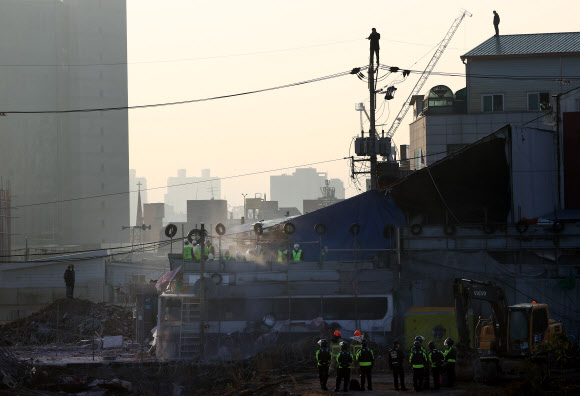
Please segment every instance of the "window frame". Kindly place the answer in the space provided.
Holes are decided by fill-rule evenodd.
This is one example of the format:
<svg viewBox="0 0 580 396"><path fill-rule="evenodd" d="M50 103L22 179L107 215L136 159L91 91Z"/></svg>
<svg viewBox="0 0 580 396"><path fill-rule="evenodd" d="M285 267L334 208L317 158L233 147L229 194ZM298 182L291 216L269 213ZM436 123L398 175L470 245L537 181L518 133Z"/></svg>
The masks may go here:
<svg viewBox="0 0 580 396"><path fill-rule="evenodd" d="M480 98L481 108L481 112L484 113L491 113L495 112L496 113L505 111L505 95L502 93L490 93L488 94L481 94L481 100ZM494 96L501 96L502 98L502 110L493 110L494 106ZM489 111L485 111L484 108L484 97L486 97L489 96L492 98L491 108L493 108Z"/></svg>
<svg viewBox="0 0 580 396"><path fill-rule="evenodd" d="M540 109L541 102L541 95L544 94L548 95L548 98L550 98L550 92L548 91L532 91L526 93L527 99L527 105L526 107L527 111L534 112L544 111ZM535 110L530 109L530 95L533 94L537 94L538 96L538 108ZM549 101L550 106L551 108L551 102Z"/></svg>

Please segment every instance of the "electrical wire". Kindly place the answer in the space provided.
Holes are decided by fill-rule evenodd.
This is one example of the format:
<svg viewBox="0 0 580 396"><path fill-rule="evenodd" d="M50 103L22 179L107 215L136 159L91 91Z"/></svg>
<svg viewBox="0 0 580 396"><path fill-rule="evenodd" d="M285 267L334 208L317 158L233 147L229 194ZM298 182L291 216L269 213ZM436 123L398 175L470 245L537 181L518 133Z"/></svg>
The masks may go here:
<svg viewBox="0 0 580 396"><path fill-rule="evenodd" d="M141 191L154 190L203 183L221 180L233 179L236 178L250 176L284 170L295 168L334 162L346 159L349 157L342 157L334 159L314 162L306 164L290 166L279 168L248 173L222 177L217 177L206 180L175 184L141 189ZM101 198L129 194L139 192L138 191L133 191L127 191L111 193L89 196L42 202L15 206L13 208L20 208L60 203L76 201L88 199Z"/></svg>
<svg viewBox="0 0 580 396"><path fill-rule="evenodd" d="M56 114L79 113L109 111L128 110L179 105L217 100L236 97L265 92L308 84L327 80L348 75L353 74L355 70L360 71L365 67L359 67L350 71L346 71L333 74L308 80L267 88L237 93L204 98L170 102L150 104L130 106L123 106L96 108L57 110L33 110L29 111L9 110L0 110L0 113L4 115L9 114Z"/></svg>

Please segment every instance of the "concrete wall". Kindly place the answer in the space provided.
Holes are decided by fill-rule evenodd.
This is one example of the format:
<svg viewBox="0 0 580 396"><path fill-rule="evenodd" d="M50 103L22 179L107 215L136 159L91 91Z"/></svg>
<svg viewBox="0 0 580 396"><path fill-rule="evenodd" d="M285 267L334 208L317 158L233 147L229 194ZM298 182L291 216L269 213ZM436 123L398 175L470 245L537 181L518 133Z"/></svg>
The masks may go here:
<svg viewBox="0 0 580 396"><path fill-rule="evenodd" d="M0 35L11 39L0 41L0 52L4 60L0 73L0 107L5 111L61 110L124 106L128 103L127 81L126 18L125 0L95 1L73 0L3 0L0 16ZM13 114L3 118L0 151L0 176L11 181L16 206L128 191L128 111L106 111L68 114ZM129 222L129 202L127 194L103 198L82 200L18 208L18 218L13 223L14 247L22 247L27 236L31 246L46 244L70 244L91 246L127 240L120 228Z"/></svg>
<svg viewBox="0 0 580 396"><path fill-rule="evenodd" d="M481 113L482 94L504 94L504 111L511 112L527 111L527 92L547 92L551 95L562 93L579 86L580 82L572 80L570 84L563 85L556 80L563 76L580 76L580 55L573 56L548 56L526 57L497 57L484 59L470 58L466 66L468 94L468 113ZM534 76L549 77L545 79L538 79L520 80L504 78L482 78L470 77L470 75L528 76Z"/></svg>

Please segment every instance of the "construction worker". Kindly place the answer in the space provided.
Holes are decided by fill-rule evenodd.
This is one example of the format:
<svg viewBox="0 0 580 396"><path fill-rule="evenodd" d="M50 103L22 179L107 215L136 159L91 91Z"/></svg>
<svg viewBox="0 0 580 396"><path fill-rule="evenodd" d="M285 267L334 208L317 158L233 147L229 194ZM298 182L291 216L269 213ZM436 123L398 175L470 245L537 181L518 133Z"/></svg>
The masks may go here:
<svg viewBox="0 0 580 396"><path fill-rule="evenodd" d="M424 379L424 369L427 362L427 358L419 341L414 341L413 348L409 360L413 368L413 386L416 392L422 391L423 387Z"/></svg>
<svg viewBox="0 0 580 396"><path fill-rule="evenodd" d="M340 343L342 342L342 338L341 331L338 330L334 331L330 346L331 354L331 362L330 369L334 370L336 367L336 360L340 352Z"/></svg>
<svg viewBox="0 0 580 396"><path fill-rule="evenodd" d="M347 342L343 341L340 343L341 351L337 358L337 377L336 381L335 392L340 392L340 387L341 381L344 380L344 392L347 392L350 380L350 372L351 366L354 360L353 356L349 351L349 346Z"/></svg>
<svg viewBox="0 0 580 396"><path fill-rule="evenodd" d="M429 373L429 366L427 363L424 368L424 376L423 374L424 381L423 388L428 390L430 388ZM423 341L426 339L422 336L418 334L415 338L415 341L420 343L421 349L425 356L429 356L427 351L423 346Z"/></svg>
<svg viewBox="0 0 580 396"><path fill-rule="evenodd" d="M193 248L190 244L189 240L187 239L184 240L183 253L183 260L192 260L193 258Z"/></svg>
<svg viewBox="0 0 580 396"><path fill-rule="evenodd" d="M316 353L316 358L318 367L319 377L320 382L322 390L328 390L327 386L327 382L329 374L329 367L331 359L331 355L330 351L328 347L328 343L326 339L322 339L318 341L319 347Z"/></svg>
<svg viewBox="0 0 580 396"><path fill-rule="evenodd" d="M401 389L402 391L406 391L404 380L404 370L403 366L404 358L404 353L400 350L399 345L399 341L395 340L393 343L393 348L389 350L388 357L388 361L389 367L392 372L393 376L395 389L399 392L399 386L398 381L400 377Z"/></svg>
<svg viewBox="0 0 580 396"><path fill-rule="evenodd" d="M211 243L212 242L208 239L205 241L204 254L206 258L206 260L211 252L213 256L214 254L215 256L215 250Z"/></svg>
<svg viewBox="0 0 580 396"><path fill-rule="evenodd" d="M432 376L433 378L434 390L439 390L440 386L440 371L444 361L444 357L442 352L436 347L436 343L434 341L430 341L428 344L430 350L429 353L428 358L431 369Z"/></svg>
<svg viewBox="0 0 580 396"><path fill-rule="evenodd" d="M193 251L195 260L197 262L201 261L202 248L201 248L200 244L196 244L196 245Z"/></svg>
<svg viewBox="0 0 580 396"><path fill-rule="evenodd" d="M230 261L235 260L235 258L232 254L231 256L229 249L226 249L224 253L222 255L222 259L225 261Z"/></svg>
<svg viewBox="0 0 580 396"><path fill-rule="evenodd" d="M367 389L372 391L372 368L374 364L374 354L372 350L368 348L368 344L367 340L363 339L362 342L362 347L355 356L359 364L360 370L360 382L361 390L364 392L365 376L368 384Z"/></svg>
<svg viewBox="0 0 580 396"><path fill-rule="evenodd" d="M354 335L351 339L350 347L350 351L355 358L361 349L362 334L359 330L355 330ZM358 370L358 367L355 365L352 370L351 374L355 375L360 374Z"/></svg>
<svg viewBox="0 0 580 396"><path fill-rule="evenodd" d="M446 365L447 374L448 378L448 386L452 387L455 383L455 364L457 356L457 351L454 345L454 341L450 337L445 340L444 345L447 346L447 351L443 352L444 358Z"/></svg>
<svg viewBox="0 0 580 396"><path fill-rule="evenodd" d="M278 248L278 257L277 261L280 262L287 262L288 256L288 250L283 248ZM283 249L285 250L282 250Z"/></svg>
<svg viewBox="0 0 580 396"><path fill-rule="evenodd" d="M380 48L379 43L380 37L380 33L377 32L375 28L372 28L372 32L367 39L370 40L371 61L369 62L373 63L373 58L374 54L376 54L377 62L377 66L379 63L379 54Z"/></svg>
<svg viewBox="0 0 580 396"><path fill-rule="evenodd" d="M493 14L494 14L493 23L495 31L495 36L499 36L499 30L500 18L497 12L494 9Z"/></svg>
<svg viewBox="0 0 580 396"><path fill-rule="evenodd" d="M295 262L300 262L304 261L304 257L303 252L300 248L300 246L299 244L295 244L292 253L292 261Z"/></svg>
<svg viewBox="0 0 580 396"><path fill-rule="evenodd" d="M66 297L69 298L73 299L74 290L75 276L74 265L69 265L65 271L64 274L64 278L66 289Z"/></svg>

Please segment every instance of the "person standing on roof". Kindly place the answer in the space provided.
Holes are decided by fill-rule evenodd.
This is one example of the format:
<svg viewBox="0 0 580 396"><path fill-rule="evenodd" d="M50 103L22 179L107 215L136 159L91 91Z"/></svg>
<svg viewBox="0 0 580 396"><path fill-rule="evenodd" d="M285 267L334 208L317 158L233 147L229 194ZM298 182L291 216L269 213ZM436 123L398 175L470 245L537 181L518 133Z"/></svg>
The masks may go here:
<svg viewBox="0 0 580 396"><path fill-rule="evenodd" d="M64 278L66 289L66 297L72 299L73 297L74 290L75 276L74 265L69 265L65 271L64 274Z"/></svg>
<svg viewBox="0 0 580 396"><path fill-rule="evenodd" d="M189 240L188 239L184 239L183 254L183 260L192 260L193 258L193 248L190 244Z"/></svg>
<svg viewBox="0 0 580 396"><path fill-rule="evenodd" d="M497 12L494 9L493 14L494 14L493 23L495 30L495 36L499 36L499 30L500 18Z"/></svg>
<svg viewBox="0 0 580 396"><path fill-rule="evenodd" d="M370 63L373 64L373 57L376 52L377 64L378 66L379 62L379 54L380 48L379 43L380 37L380 33L377 32L375 28L372 28L372 32L367 39L370 40L370 44L371 58Z"/></svg>
<svg viewBox="0 0 580 396"><path fill-rule="evenodd" d="M303 262L304 260L304 255L302 249L300 249L300 245L299 244L295 244L292 253L293 262Z"/></svg>

